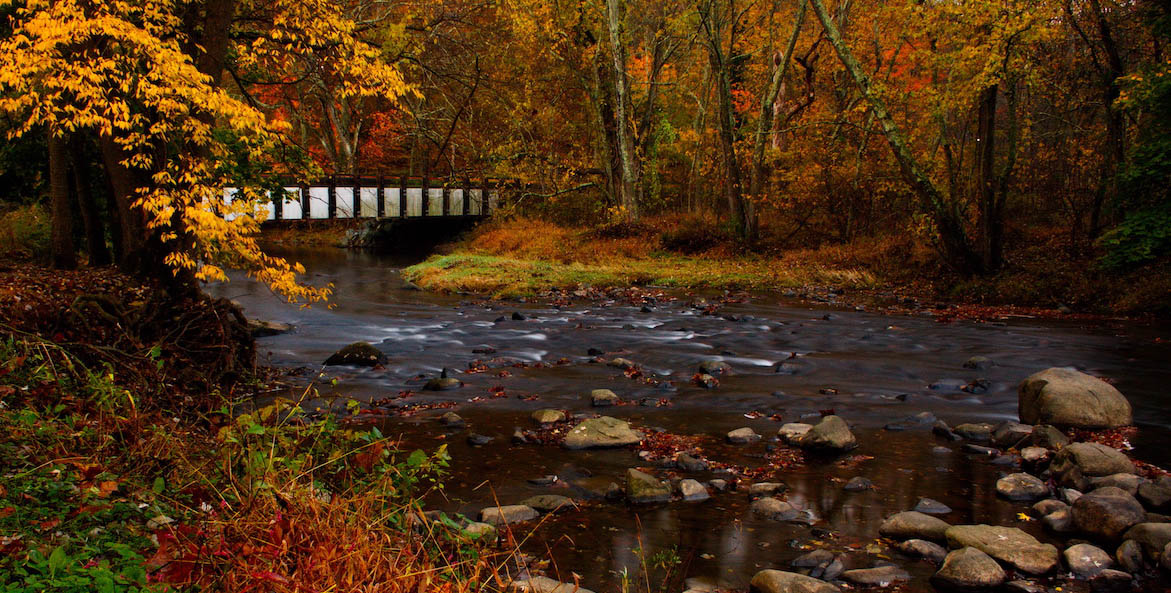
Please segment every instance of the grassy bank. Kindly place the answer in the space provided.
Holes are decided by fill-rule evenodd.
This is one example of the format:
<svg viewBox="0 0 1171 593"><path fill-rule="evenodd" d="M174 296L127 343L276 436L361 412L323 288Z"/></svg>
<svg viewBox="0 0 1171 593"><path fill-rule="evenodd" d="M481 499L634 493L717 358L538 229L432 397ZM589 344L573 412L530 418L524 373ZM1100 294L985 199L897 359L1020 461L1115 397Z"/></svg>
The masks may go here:
<svg viewBox="0 0 1171 593"><path fill-rule="evenodd" d="M489 222L441 253L404 271L404 276L424 289L512 297L532 295L549 290L570 290L589 285L597 288L648 285L701 289L795 290L804 293L838 289L853 295L908 296L923 300L990 306L1009 306L1111 314L1171 314L1171 265L1164 261L1124 274L1110 274L1095 267L1091 255L1080 258L1069 256L1058 234L1020 238L1008 255L1008 264L998 275L960 278L941 266L934 252L908 234L860 239L850 244L826 244L810 249L797 249L766 241L751 253L742 249L721 230L716 220L699 217L660 217L633 227L572 228L530 218Z"/></svg>

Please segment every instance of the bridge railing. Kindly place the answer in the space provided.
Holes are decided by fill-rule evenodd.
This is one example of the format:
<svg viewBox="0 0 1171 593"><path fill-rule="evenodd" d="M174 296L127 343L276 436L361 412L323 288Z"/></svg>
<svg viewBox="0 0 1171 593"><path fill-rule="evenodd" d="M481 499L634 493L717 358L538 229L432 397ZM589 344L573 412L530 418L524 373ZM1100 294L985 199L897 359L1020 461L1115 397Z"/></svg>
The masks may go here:
<svg viewBox="0 0 1171 593"><path fill-rule="evenodd" d="M500 188L507 180L487 178L474 182L470 179L463 179L458 183L440 182L424 177L378 175L374 176L332 175L320 181L307 185L286 185L283 196L268 195L272 203L257 205L257 216L263 208L268 210L265 221L324 220L362 218L474 217L487 217L500 206ZM225 204L230 204L238 189L229 187L224 189L223 199Z"/></svg>

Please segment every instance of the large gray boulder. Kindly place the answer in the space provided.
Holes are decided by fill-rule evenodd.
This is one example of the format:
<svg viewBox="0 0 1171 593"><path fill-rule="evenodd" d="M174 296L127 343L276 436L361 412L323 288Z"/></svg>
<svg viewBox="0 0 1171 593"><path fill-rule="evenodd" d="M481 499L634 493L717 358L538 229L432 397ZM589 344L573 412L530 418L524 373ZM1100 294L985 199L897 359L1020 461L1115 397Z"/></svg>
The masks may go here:
<svg viewBox="0 0 1171 593"><path fill-rule="evenodd" d="M1059 426L1093 428L1110 428L1128 425L1133 422L1131 405L1125 397L1115 388L1101 379L1067 368L1051 368L1031 375L1020 383L1018 390L1019 415L1022 422L1030 424L1051 424Z"/></svg>
<svg viewBox="0 0 1171 593"><path fill-rule="evenodd" d="M1078 530L1099 539L1108 540L1115 540L1131 527L1145 521L1146 514L1141 504L1127 492L1117 487L1103 487L1082 496L1075 501L1071 508L1071 512L1074 524Z"/></svg>
<svg viewBox="0 0 1171 593"><path fill-rule="evenodd" d="M952 526L941 519L916 511L906 511L892 515L883 521L879 528L880 535L896 540L919 539L941 542L946 540L946 531Z"/></svg>
<svg viewBox="0 0 1171 593"><path fill-rule="evenodd" d="M948 554L939 570L930 580L940 589L974 590L998 587L1006 581L1006 574L1002 567L990 556L974 547L963 547Z"/></svg>
<svg viewBox="0 0 1171 593"><path fill-rule="evenodd" d="M388 361L387 356L374 346L366 342L355 342L342 348L325 360L324 365L361 366L373 367L384 364Z"/></svg>
<svg viewBox="0 0 1171 593"><path fill-rule="evenodd" d="M824 418L800 438L799 446L811 450L833 452L839 452L852 449L857 446L857 442L846 421L835 415L829 415Z"/></svg>
<svg viewBox="0 0 1171 593"><path fill-rule="evenodd" d="M642 434L632 429L627 422L612 417L602 416L602 417L585 420L570 430L565 439L564 446L570 449L576 449L618 447L631 445L639 443L642 438Z"/></svg>
<svg viewBox="0 0 1171 593"><path fill-rule="evenodd" d="M1171 523L1155 523L1147 522L1138 524L1130 528L1123 536L1123 540L1133 540L1139 544L1147 558L1157 563L1164 548L1171 543Z"/></svg>
<svg viewBox="0 0 1171 593"><path fill-rule="evenodd" d="M1050 466L1051 473L1058 484L1084 491L1089 487L1091 478L1108 476L1119 473L1137 473L1134 464L1126 455L1115 449L1098 443L1073 443L1061 449L1055 456Z"/></svg>
<svg viewBox="0 0 1171 593"><path fill-rule="evenodd" d="M751 591L758 593L841 593L840 589L836 586L824 581L796 573L769 569L760 571L753 577L750 583Z"/></svg>
<svg viewBox="0 0 1171 593"><path fill-rule="evenodd" d="M951 548L973 547L1000 561L1012 566L1023 572L1038 575L1048 573L1058 565L1059 554L1057 548L1050 544L1042 544L1032 536L1017 528L983 525L963 525L950 527L945 533L948 544Z"/></svg>

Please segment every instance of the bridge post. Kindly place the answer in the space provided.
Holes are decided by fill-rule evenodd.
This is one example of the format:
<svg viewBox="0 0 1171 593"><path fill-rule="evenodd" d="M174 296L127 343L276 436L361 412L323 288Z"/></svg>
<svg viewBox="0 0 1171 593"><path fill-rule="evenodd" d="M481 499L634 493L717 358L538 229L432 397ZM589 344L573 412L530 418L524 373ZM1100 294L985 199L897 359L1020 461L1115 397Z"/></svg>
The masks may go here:
<svg viewBox="0 0 1171 593"><path fill-rule="evenodd" d="M463 216L470 216L470 202L471 198L470 189L470 182L469 178L465 176L463 179L462 192L462 212Z"/></svg>
<svg viewBox="0 0 1171 593"><path fill-rule="evenodd" d="M328 178L327 219L333 220L336 215L336 176L332 173Z"/></svg>
<svg viewBox="0 0 1171 593"><path fill-rule="evenodd" d="M353 176L352 201L352 218L356 219L360 217L361 211L361 183L360 170L356 168Z"/></svg>
<svg viewBox="0 0 1171 593"><path fill-rule="evenodd" d="M490 209L489 195L491 190L491 185L488 178L486 177L482 181L481 196L481 203L480 216L488 216L490 213L489 209Z"/></svg>
<svg viewBox="0 0 1171 593"><path fill-rule="evenodd" d="M397 216L401 218L406 218L408 213L407 204L407 196L408 182L407 177L404 173L400 178L398 211Z"/></svg>
<svg viewBox="0 0 1171 593"><path fill-rule="evenodd" d="M429 213L429 190L430 181L428 173L424 173L422 180L422 197L421 204L422 208L421 213L422 217L427 217Z"/></svg>
<svg viewBox="0 0 1171 593"><path fill-rule="evenodd" d="M383 218L385 215L385 178L380 169L377 179L377 185L376 208L375 218Z"/></svg>
<svg viewBox="0 0 1171 593"><path fill-rule="evenodd" d="M449 183L445 180L442 190L442 216L448 216L450 211L450 203L451 191Z"/></svg>
<svg viewBox="0 0 1171 593"><path fill-rule="evenodd" d="M310 210L311 206L310 201L310 193L307 187L303 184L298 184L298 190L302 213L301 218L303 220L307 220L311 219Z"/></svg>
<svg viewBox="0 0 1171 593"><path fill-rule="evenodd" d="M282 186L279 191L276 198L273 202L273 212L274 220L279 222L283 217L283 206L285 198L285 188Z"/></svg>

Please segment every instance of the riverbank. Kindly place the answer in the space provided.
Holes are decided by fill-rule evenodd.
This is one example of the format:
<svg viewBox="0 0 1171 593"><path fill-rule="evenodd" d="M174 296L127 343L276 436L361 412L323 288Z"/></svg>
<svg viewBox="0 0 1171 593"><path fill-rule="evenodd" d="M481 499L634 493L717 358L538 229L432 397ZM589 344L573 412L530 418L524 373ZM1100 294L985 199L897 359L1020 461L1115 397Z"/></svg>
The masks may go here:
<svg viewBox="0 0 1171 593"><path fill-rule="evenodd" d="M487 222L464 239L421 263L404 269L404 277L427 290L488 295L499 298L534 296L549 291L571 292L586 287L600 288L646 286L724 290L769 290L820 300L828 294L840 302L863 304L882 303L889 307L947 304L1027 310L1028 314L1057 316L1073 313L1105 315L1160 315L1171 312L1171 270L1165 262L1123 275L1112 275L1093 267L1093 262L1064 259L1056 237L1013 252L1006 270L994 276L975 278L958 277L939 266L933 253L907 236L862 239L848 245L828 245L813 249L784 249L764 243L757 252L746 252L724 238L713 222L700 219L660 218L632 228L571 228L529 218Z"/></svg>
<svg viewBox="0 0 1171 593"><path fill-rule="evenodd" d="M303 591L307 590L472 591L494 577L498 562L485 537L452 520L434 524L421 515L419 499L441 484L448 460L445 448L407 451L366 423L357 406L342 406L339 412L307 409L287 397L257 409L256 396L282 388L274 371L217 364L228 351L251 357L252 347L226 344L240 336L213 332L224 327L209 319L233 319L233 306L211 299L165 307L159 291L107 269L52 272L23 263L0 267L0 487L0 589L7 591ZM300 398L316 394L311 381ZM160 326L152 313L172 321Z"/></svg>

